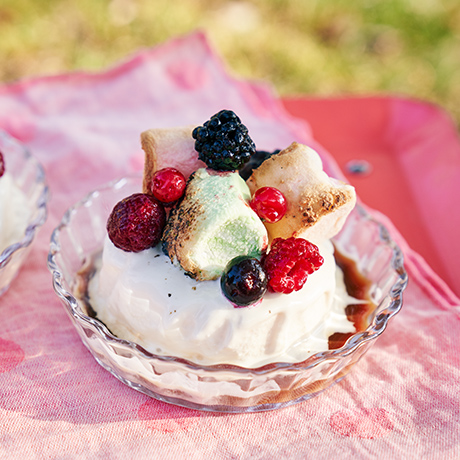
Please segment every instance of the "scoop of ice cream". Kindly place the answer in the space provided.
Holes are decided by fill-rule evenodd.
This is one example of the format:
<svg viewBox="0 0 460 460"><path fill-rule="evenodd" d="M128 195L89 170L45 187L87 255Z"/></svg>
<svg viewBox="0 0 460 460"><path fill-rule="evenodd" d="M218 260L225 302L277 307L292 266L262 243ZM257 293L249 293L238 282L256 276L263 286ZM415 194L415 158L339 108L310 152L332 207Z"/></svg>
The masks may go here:
<svg viewBox="0 0 460 460"><path fill-rule="evenodd" d="M260 305L247 308L235 308L222 294L219 280L199 282L187 276L162 253L158 247L138 253L127 253L116 248L107 237L100 267L90 282L89 293L90 302L98 317L118 337L134 341L155 354L178 356L202 364L233 364L246 367L256 367L272 362L296 362L304 360L311 354L328 349L328 337L335 332L354 332L353 324L346 319L345 305L357 302L348 296L344 285L342 272L336 266L331 242L325 242L319 247L325 261L320 270L310 275L303 289L288 295L267 293Z"/></svg>
<svg viewBox="0 0 460 460"><path fill-rule="evenodd" d="M274 187L281 191L287 200L287 212L281 220L275 223L265 223L271 241L277 237L288 238L292 236L304 238L312 242L317 243L332 238L340 231L348 215L356 204L356 195L353 187L340 181L329 177L323 170L322 162L318 154L313 149L295 142L287 148L263 162L258 168L254 170L247 182L252 193L262 187L269 186Z"/></svg>
<svg viewBox="0 0 460 460"><path fill-rule="evenodd" d="M8 246L16 242L20 241L23 236L31 215L31 209L27 198L23 191L18 187L13 178L7 171L0 179L0 253Z"/></svg>

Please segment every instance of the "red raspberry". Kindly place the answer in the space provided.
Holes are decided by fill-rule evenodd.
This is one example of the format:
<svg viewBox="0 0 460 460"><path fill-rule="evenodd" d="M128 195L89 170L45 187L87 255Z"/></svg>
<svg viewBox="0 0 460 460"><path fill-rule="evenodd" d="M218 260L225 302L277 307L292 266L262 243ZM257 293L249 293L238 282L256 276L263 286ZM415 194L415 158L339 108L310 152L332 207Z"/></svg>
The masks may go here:
<svg viewBox="0 0 460 460"><path fill-rule="evenodd" d="M250 202L250 206L262 220L271 223L278 222L286 214L287 208L286 200L283 194L277 189L273 187L262 187L255 192L253 197Z"/></svg>
<svg viewBox="0 0 460 460"><path fill-rule="evenodd" d="M309 275L318 269L322 265L324 261L323 257L319 254L318 247L304 239L291 237L287 239L277 238L273 240L270 251L262 260L263 266L267 274L269 280L268 285L271 291L288 294L301 289L305 283Z"/></svg>
<svg viewBox="0 0 460 460"><path fill-rule="evenodd" d="M166 214L163 205L150 195L140 193L136 193L122 200L116 204L108 219L107 226L108 236L115 246L127 252L139 252L157 245L160 241L163 229L166 222Z"/></svg>
<svg viewBox="0 0 460 460"><path fill-rule="evenodd" d="M3 155L0 151L0 177L2 177L5 171L5 168Z"/></svg>
<svg viewBox="0 0 460 460"><path fill-rule="evenodd" d="M184 193L186 186L186 182L185 178L181 172L174 168L169 167L156 171L152 178L150 188L153 196L166 205L170 205L177 201Z"/></svg>

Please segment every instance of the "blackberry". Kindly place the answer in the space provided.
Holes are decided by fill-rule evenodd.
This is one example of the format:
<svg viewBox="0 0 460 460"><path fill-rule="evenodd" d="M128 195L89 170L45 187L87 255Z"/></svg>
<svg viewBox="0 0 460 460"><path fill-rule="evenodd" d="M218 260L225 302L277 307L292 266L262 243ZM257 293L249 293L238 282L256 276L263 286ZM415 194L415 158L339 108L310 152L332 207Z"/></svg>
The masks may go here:
<svg viewBox="0 0 460 460"><path fill-rule="evenodd" d="M257 169L265 160L269 158L273 155L277 154L282 150L277 149L271 152L260 150L256 150L256 152L252 155L250 159L239 171L240 176L246 181L251 175L254 169Z"/></svg>
<svg viewBox="0 0 460 460"><path fill-rule="evenodd" d="M220 171L233 171L238 169L250 160L251 156L255 153L255 145L248 133L248 129L234 112L229 110L222 110L213 116L201 126L196 127L191 134L195 140L195 148L199 155L199 159L205 162L209 168Z"/></svg>

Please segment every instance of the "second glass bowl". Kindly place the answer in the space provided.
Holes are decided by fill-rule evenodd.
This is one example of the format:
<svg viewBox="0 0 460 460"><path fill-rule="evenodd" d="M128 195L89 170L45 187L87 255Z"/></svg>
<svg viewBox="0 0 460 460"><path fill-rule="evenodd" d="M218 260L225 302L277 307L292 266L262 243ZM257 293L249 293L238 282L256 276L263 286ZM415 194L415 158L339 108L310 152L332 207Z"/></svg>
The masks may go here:
<svg viewBox="0 0 460 460"><path fill-rule="evenodd" d="M0 296L5 293L18 273L30 250L33 241L40 227L45 223L47 216L47 205L49 193L44 170L36 158L29 152L27 148L4 131L0 131L0 151L3 155L7 171L12 177L15 184L24 194L31 207L31 213L23 231L19 232L16 239L8 244L4 249L0 248ZM2 199L11 200L12 197L2 197Z"/></svg>

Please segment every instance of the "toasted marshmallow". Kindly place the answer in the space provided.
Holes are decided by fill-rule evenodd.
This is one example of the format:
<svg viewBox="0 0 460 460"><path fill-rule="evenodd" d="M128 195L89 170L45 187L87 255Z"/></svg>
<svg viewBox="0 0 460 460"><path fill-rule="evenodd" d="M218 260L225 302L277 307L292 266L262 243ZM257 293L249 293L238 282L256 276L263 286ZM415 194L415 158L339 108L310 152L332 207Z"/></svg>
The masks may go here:
<svg viewBox="0 0 460 460"><path fill-rule="evenodd" d="M193 172L199 168L206 167L205 163L198 159L198 154L195 149L195 141L192 136L193 126L186 127L151 129L146 131L141 134L141 144L145 154L143 185L143 192L147 194L150 190L150 184L154 173L159 170L164 168L171 167L178 169L186 178Z"/></svg>
<svg viewBox="0 0 460 460"><path fill-rule="evenodd" d="M356 195L354 187L329 177L323 170L321 158L313 149L304 145L294 142L287 148L263 162L259 168L255 169L247 182L252 194L259 188L267 186L275 187L282 192L286 199L288 205L286 214L278 223L265 223L271 241L275 238L301 237L317 244L334 236L341 230L348 215L356 204Z"/></svg>

